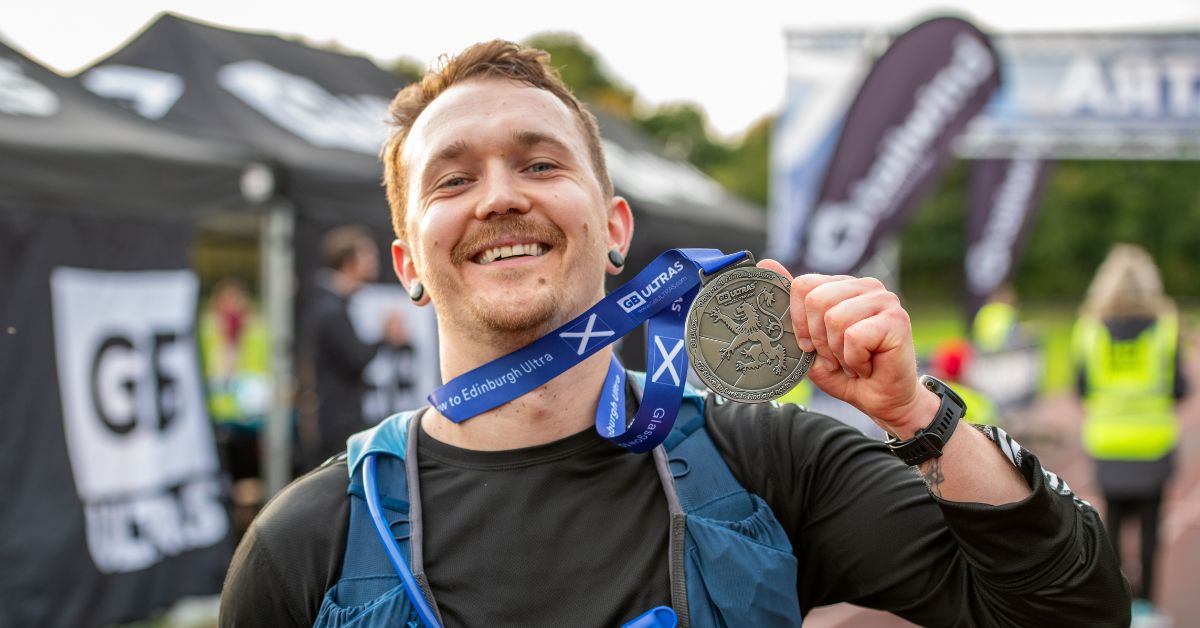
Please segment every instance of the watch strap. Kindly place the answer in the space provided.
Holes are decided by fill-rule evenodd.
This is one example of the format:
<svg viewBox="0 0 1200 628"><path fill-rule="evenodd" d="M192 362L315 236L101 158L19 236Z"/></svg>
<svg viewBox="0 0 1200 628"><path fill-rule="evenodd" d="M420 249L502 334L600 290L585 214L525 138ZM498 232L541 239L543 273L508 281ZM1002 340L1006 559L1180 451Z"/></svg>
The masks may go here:
<svg viewBox="0 0 1200 628"><path fill-rule="evenodd" d="M941 457L943 449L966 411L966 406L961 397L948 386L936 378L924 374L919 380L922 385L939 396L940 404L935 416L929 425L917 432L912 438L902 441L890 433L886 443L890 450L906 464L912 466L918 465L932 458Z"/></svg>

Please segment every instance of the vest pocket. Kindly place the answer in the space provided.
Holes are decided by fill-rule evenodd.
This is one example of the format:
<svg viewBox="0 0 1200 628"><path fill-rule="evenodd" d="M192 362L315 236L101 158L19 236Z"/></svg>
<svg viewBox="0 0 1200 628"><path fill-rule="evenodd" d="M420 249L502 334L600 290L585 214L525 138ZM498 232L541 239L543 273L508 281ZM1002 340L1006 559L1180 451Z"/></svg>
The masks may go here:
<svg viewBox="0 0 1200 628"><path fill-rule="evenodd" d="M798 564L786 534L764 501L758 496L750 495L755 510L750 516L737 521L724 521L693 515L687 517L687 544L685 562L687 573L688 603L692 626L699 628L710 626L799 626L802 621L796 595Z"/></svg>
<svg viewBox="0 0 1200 628"><path fill-rule="evenodd" d="M393 626L416 625L417 616L402 584L396 584L398 578L369 577L343 580L329 590L324 597L314 628L364 628L374 626ZM379 595L368 595L373 591L380 591ZM362 599L362 603L345 603Z"/></svg>

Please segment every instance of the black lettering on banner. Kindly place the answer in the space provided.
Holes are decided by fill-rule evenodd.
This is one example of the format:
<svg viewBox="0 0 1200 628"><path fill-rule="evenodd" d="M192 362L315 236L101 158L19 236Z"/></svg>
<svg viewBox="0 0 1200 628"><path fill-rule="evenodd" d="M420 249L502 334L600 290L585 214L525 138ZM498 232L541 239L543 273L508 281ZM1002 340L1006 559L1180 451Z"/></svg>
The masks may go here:
<svg viewBox="0 0 1200 628"><path fill-rule="evenodd" d="M165 431L181 414L182 399L179 381L168 361L164 364L164 356L175 350L182 337L174 331L157 331L152 333L151 355L147 357L130 338L122 335L109 336L102 341L92 360L90 390L93 406L101 422L115 434L124 435L131 433L139 423L139 409L138 392L141 385L152 383L142 380L146 373L150 373L154 392L154 409L158 416L156 422L159 431Z"/></svg>
<svg viewBox="0 0 1200 628"><path fill-rule="evenodd" d="M172 332L156 332L154 336L153 351L151 361L155 381L156 403L158 414L158 429L165 432L169 425L178 415L181 402L178 383L163 366L160 360L164 348L177 343L177 335Z"/></svg>
<svg viewBox="0 0 1200 628"><path fill-rule="evenodd" d="M122 336L110 336L103 341L96 352L92 362L90 387L92 400L96 414L104 425L114 433L122 435L127 434L135 428L137 423L136 397L137 383L137 372L131 368L128 373L121 373L119 383L112 382L111 375L114 369L127 368L134 362L129 358L135 352L133 343L127 338ZM128 409L124 412L120 412L122 404Z"/></svg>
<svg viewBox="0 0 1200 628"><path fill-rule="evenodd" d="M124 573L145 569L166 557L175 556L189 550L207 547L221 540L227 532L227 523L219 481L213 478L194 478L181 485L156 491L85 504L87 542L97 567L103 573Z"/></svg>

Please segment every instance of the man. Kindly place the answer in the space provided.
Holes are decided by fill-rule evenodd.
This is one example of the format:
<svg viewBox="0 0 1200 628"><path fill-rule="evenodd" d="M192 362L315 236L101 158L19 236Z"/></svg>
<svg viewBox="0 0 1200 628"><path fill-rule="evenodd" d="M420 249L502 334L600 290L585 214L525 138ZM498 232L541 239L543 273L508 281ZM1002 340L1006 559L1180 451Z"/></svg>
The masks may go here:
<svg viewBox="0 0 1200 628"><path fill-rule="evenodd" d="M317 424L319 439L310 458L313 466L345 449L346 438L368 426L363 417L363 396L366 389L362 373L384 344L404 346L408 337L399 313L393 312L384 321L381 342L368 343L361 340L349 318L349 299L363 284L377 280L379 273L378 251L371 233L361 226L348 225L331 229L321 240L321 255L326 269L318 276L309 318L318 402Z"/></svg>
<svg viewBox="0 0 1200 628"><path fill-rule="evenodd" d="M848 601L888 610L924 625L1122 625L1128 622L1128 593L1095 512L1001 432L961 428L921 470L928 488L884 446L833 420L795 407L706 402L703 426L738 482L770 507L714 533L740 537L783 524L770 549L741 546L773 564L793 563L785 600L763 595L780 581L752 572L741 582L679 581L677 522L687 519L687 561L696 561L693 528L712 522L674 515L679 498L657 474L667 465L681 484L719 471L626 452L598 436L591 427L612 353L606 348L526 395L458 424L431 408L419 413L409 443L411 518L395 521L395 536L412 541L412 568L446 626L617 626L659 606L674 606L683 624L763 625L750 617L759 605L794 609L794 622L813 606ZM384 150L387 187L398 238L392 248L395 270L415 301L438 305L442 372L445 381L527 345L582 313L603 296L604 273L616 273L633 233L630 207L611 191L595 121L545 65L545 54L497 40L473 46L398 95L392 107L395 131ZM223 625L378 625L411 620L411 614L386 615L399 590L395 576L370 583L346 581L342 572L358 570L344 555L368 547L367 558L384 552L380 538L347 541L349 512L361 513L359 484L347 498L348 467L340 460L299 480L268 506L240 547L229 572L222 604ZM858 407L901 440L929 426L942 401L918 383L909 320L897 297L872 279L807 275L792 282L790 314L799 345L820 355L809 376L815 386ZM743 558L735 551L702 566L712 575Z"/></svg>

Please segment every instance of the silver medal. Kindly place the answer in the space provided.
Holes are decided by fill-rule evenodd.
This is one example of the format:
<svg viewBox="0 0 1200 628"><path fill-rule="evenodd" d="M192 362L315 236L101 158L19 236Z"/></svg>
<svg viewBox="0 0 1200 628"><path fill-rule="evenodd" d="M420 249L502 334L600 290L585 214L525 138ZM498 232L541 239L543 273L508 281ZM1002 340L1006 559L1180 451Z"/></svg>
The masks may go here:
<svg viewBox="0 0 1200 628"><path fill-rule="evenodd" d="M754 266L752 257L748 262L702 278L706 282L689 309L685 328L688 355L693 368L702 381L717 394L732 400L748 403L766 402L784 395L798 384L814 361L815 353L805 353L798 348L790 317L789 279L779 273Z"/></svg>

